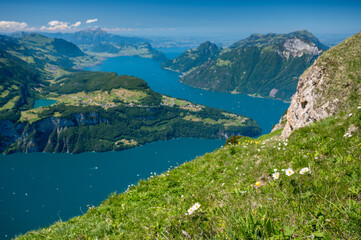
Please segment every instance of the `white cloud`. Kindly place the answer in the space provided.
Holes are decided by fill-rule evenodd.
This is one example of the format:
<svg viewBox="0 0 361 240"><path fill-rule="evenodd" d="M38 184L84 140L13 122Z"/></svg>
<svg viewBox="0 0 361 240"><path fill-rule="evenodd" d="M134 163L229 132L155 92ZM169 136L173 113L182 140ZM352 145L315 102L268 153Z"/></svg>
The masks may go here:
<svg viewBox="0 0 361 240"><path fill-rule="evenodd" d="M9 21L0 21L0 31L5 32L12 32L17 31L28 30L27 27L28 26L27 23L23 22Z"/></svg>
<svg viewBox="0 0 361 240"><path fill-rule="evenodd" d="M51 21L47 24L50 26L54 26L67 24L64 22L58 21L56 20L52 20L54 21Z"/></svg>
<svg viewBox="0 0 361 240"><path fill-rule="evenodd" d="M97 18L93 19L90 19L86 21L87 24L95 22L99 21L98 20Z"/></svg>
<svg viewBox="0 0 361 240"><path fill-rule="evenodd" d="M74 24L70 26L74 27L77 27L81 25L81 21L79 21Z"/></svg>
<svg viewBox="0 0 361 240"><path fill-rule="evenodd" d="M58 20L53 20L48 23L48 26L50 27L42 26L40 29L40 30L45 31L69 31L73 30L77 27L81 25L81 22L79 21L71 25L70 26L68 22L56 21Z"/></svg>

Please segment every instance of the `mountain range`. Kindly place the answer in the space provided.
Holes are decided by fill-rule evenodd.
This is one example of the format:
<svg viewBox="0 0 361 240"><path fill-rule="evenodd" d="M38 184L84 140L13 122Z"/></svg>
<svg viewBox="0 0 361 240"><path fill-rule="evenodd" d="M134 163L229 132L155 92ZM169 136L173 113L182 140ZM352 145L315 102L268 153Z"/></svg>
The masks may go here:
<svg viewBox="0 0 361 240"><path fill-rule="evenodd" d="M61 38L73 43L80 47L80 49L88 54L108 57L121 56L138 56L146 58L150 58L161 61L167 60L164 54L154 49L149 42L149 41L143 38L133 37L126 37L108 33L102 29L96 28L98 29L89 29L76 32L72 33L42 33L45 35L52 38Z"/></svg>
<svg viewBox="0 0 361 240"><path fill-rule="evenodd" d="M166 61L163 65L164 68L184 73L179 81L192 86L209 90L227 92L246 94L263 97L269 97L289 101L296 90L298 78L307 67L309 67L317 57L321 55L328 47L324 45L314 36L309 32L304 30L294 32L287 34L253 34L249 37L235 43L228 48L222 49L214 44L207 42L201 44L198 48L187 51L175 59Z"/></svg>

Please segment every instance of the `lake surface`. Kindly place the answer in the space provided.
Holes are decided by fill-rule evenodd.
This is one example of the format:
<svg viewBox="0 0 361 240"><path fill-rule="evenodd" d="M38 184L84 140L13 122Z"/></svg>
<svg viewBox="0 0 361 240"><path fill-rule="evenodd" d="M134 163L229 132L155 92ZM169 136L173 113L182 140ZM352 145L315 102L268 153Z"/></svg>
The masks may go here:
<svg viewBox="0 0 361 240"><path fill-rule="evenodd" d="M190 48L180 47L173 47L171 48L157 48L157 50L163 52L168 59L173 59L179 56L180 54L189 49Z"/></svg>
<svg viewBox="0 0 361 240"><path fill-rule="evenodd" d="M49 106L56 103L56 100L48 99L37 99L39 100L35 100L34 105L34 109L41 107L44 107Z"/></svg>
<svg viewBox="0 0 361 240"><path fill-rule="evenodd" d="M72 154L59 153L55 154L47 153L33 153L29 154L21 153L11 154L7 156L0 155L0 239L9 239L17 234L49 225L61 219L65 221L71 217L85 213L88 205L97 206L113 192L123 192L131 184L135 184L141 179L147 179L154 172L158 174L192 159L205 153L210 152L224 144L224 140L215 140L183 138L166 141L155 142L124 151L116 152Z"/></svg>
<svg viewBox="0 0 361 240"><path fill-rule="evenodd" d="M71 217L85 213L88 205L97 206L113 192L123 192L129 184L135 184L141 179L145 179L150 176L151 172L161 173L169 168L193 159L197 156L210 152L224 144L224 140L188 139L175 139L167 141L161 141L124 151L118 152L70 154L24 153L13 154L6 156L0 154L0 239L9 239L17 234L41 227L48 226L61 219L65 221ZM237 95L215 92L210 92L185 85L177 81L180 74L160 68L160 63L151 59L145 59L137 57L119 57L106 60L102 65L89 68L86 70L103 71L108 71L135 76L144 79L153 90L171 96L186 99L193 102L230 111L248 116L256 120L262 128L263 133L268 133L271 129L272 125L277 123L289 104L275 100L256 98L243 95ZM185 49L162 49L168 58L174 58ZM36 105L48 106L51 102L37 100Z"/></svg>

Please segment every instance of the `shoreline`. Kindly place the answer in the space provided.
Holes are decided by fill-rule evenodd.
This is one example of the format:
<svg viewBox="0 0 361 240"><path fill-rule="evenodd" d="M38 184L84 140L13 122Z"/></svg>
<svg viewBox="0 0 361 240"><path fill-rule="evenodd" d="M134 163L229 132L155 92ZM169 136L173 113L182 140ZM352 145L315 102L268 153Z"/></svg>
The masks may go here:
<svg viewBox="0 0 361 240"><path fill-rule="evenodd" d="M180 75L178 81L185 85L200 89L211 92L215 92L228 93L236 95L246 95L250 97L266 99L276 100L281 101L287 104L290 104L291 102L291 100L288 101L280 99L281 98L275 98L263 96L256 96L252 94L246 94L232 91L218 91L212 90L205 88L198 87L184 83L182 80L183 77L187 75L187 73L178 71L179 70L170 69L172 68L160 67L162 68L170 71L179 73Z"/></svg>

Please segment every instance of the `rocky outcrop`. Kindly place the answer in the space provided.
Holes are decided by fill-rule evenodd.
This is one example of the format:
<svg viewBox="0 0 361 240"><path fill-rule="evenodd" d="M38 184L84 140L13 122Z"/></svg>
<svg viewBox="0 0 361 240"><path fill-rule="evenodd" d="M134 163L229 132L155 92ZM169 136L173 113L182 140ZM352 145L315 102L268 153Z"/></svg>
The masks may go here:
<svg viewBox="0 0 361 240"><path fill-rule="evenodd" d="M299 79L296 93L292 98L290 106L287 112L286 119L282 118L279 124L274 127L273 131L280 128L284 125L282 137L286 138L291 134L293 130L306 126L314 122L337 114L343 111L347 113L357 106L361 97L361 83L360 85L361 73L360 71L361 67L361 32L360 32L333 48L324 53L313 65L304 72Z"/></svg>
<svg viewBox="0 0 361 240"><path fill-rule="evenodd" d="M312 42L308 43L300 39L295 37L296 38L288 39L286 40L283 46L285 50L281 53L279 50L278 52L280 55L288 59L289 59L290 56L296 57L300 57L304 54L307 54L315 56L320 55L323 51L324 50L320 49L313 43Z"/></svg>
<svg viewBox="0 0 361 240"><path fill-rule="evenodd" d="M322 94L324 78L326 74L324 68L317 66L316 61L313 66L309 68L307 72L300 77L296 93L293 97L289 108L286 117L287 121L281 136L288 137L294 129L297 129L310 124L314 122L327 117L336 113L338 99L333 99L321 105L316 106L315 102L316 103Z"/></svg>

